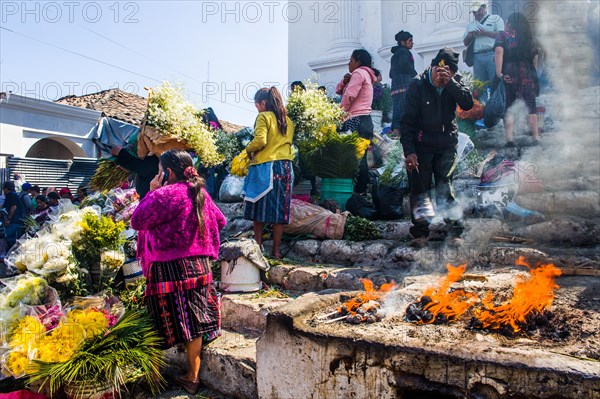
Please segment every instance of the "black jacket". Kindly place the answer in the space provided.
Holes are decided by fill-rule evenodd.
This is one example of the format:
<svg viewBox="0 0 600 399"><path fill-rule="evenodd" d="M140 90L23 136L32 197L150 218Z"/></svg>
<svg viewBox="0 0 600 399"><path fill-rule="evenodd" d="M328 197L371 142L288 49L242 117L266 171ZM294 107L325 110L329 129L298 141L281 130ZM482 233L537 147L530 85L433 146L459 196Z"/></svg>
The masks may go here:
<svg viewBox="0 0 600 399"><path fill-rule="evenodd" d="M131 172L136 174L135 188L140 197L143 198L149 191L150 187L150 183L158 173L159 159L155 156L147 156L142 160L131 154L125 149L121 149L116 159L116 163Z"/></svg>
<svg viewBox="0 0 600 399"><path fill-rule="evenodd" d="M407 76L410 78L416 77L417 73L414 66L414 58L409 49L403 46L394 46L391 50L393 54L391 59L389 76L392 80L392 91L398 89L399 84L403 82L403 77Z"/></svg>
<svg viewBox="0 0 600 399"><path fill-rule="evenodd" d="M405 155L418 152L442 152L457 145L458 139L458 129L455 120L457 103L464 111L473 108L473 98L469 88L460 82L461 78L460 74L456 73L446 86L440 95L429 79L429 69L413 79L406 96L403 114L400 121L401 141Z"/></svg>

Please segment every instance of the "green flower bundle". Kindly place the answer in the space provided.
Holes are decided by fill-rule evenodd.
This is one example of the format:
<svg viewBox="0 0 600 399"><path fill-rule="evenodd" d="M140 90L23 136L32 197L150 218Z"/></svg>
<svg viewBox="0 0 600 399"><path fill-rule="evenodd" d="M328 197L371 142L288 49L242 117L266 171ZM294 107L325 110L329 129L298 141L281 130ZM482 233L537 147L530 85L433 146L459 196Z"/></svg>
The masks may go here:
<svg viewBox="0 0 600 399"><path fill-rule="evenodd" d="M330 101L324 92L318 89L318 84L309 82L305 84L306 90L297 90L291 94L288 100L287 107L288 115L295 125L295 141L310 140L324 127L330 125L337 125L342 123L346 115L344 111L336 104Z"/></svg>
<svg viewBox="0 0 600 399"><path fill-rule="evenodd" d="M204 166L215 166L223 162L223 156L218 152L216 142L216 134L210 127L201 120L202 113L197 111L191 103L185 99L182 86L172 84L164 81L159 87L150 91L146 116L147 124L155 127L164 135L169 136L181 142L185 142L192 149L196 152Z"/></svg>

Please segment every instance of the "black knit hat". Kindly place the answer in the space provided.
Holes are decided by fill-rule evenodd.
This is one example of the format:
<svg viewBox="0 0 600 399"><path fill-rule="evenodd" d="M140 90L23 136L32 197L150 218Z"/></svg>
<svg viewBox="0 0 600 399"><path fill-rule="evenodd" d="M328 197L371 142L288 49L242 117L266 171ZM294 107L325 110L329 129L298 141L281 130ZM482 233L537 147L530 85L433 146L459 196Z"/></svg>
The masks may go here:
<svg viewBox="0 0 600 399"><path fill-rule="evenodd" d="M441 60L444 60L446 65L448 65L452 71L457 72L458 68L459 54L451 48L446 47L440 50L435 58L431 61L431 66L438 66Z"/></svg>
<svg viewBox="0 0 600 399"><path fill-rule="evenodd" d="M399 45L402 42L400 41L405 41L413 37L414 36L410 33L402 30L395 35L395 39Z"/></svg>

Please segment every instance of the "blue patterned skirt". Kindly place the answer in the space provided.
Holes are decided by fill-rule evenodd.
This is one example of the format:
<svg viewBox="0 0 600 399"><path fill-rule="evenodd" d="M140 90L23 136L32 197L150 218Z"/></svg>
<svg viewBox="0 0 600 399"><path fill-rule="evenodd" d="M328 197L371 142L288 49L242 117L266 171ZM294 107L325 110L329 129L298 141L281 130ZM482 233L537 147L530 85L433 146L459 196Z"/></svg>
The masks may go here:
<svg viewBox="0 0 600 399"><path fill-rule="evenodd" d="M273 161L273 189L255 203L246 201L245 206L244 219L265 223L284 224L289 224L290 220L290 214L293 178L292 162L288 160Z"/></svg>

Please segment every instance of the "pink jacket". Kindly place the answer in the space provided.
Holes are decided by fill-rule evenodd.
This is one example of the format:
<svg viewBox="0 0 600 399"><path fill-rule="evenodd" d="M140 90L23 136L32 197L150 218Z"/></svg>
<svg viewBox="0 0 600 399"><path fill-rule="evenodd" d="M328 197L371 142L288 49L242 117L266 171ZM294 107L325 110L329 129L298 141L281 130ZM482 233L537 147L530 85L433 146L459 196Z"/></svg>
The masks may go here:
<svg viewBox="0 0 600 399"><path fill-rule="evenodd" d="M147 269L151 262L159 261L163 262L193 256L208 256L214 259L218 257L220 242L219 232L226 224L226 220L219 208L215 205L209 194L203 189L205 199L203 208L204 220L206 228L204 235L200 235L198 229L198 221L192 199L192 194L187 190L192 184L184 182L180 182L159 188L147 194L142 200L134 212L131 221L131 227L140 231L138 242L140 254L140 262L143 269Z"/></svg>
<svg viewBox="0 0 600 399"><path fill-rule="evenodd" d="M363 115L367 115L371 113L371 106L373 99L373 84L375 81L375 75L372 69L368 67L362 66L353 71L350 80L347 85L344 85L343 80L336 86L336 92L343 93L342 98L341 107L353 117Z"/></svg>

